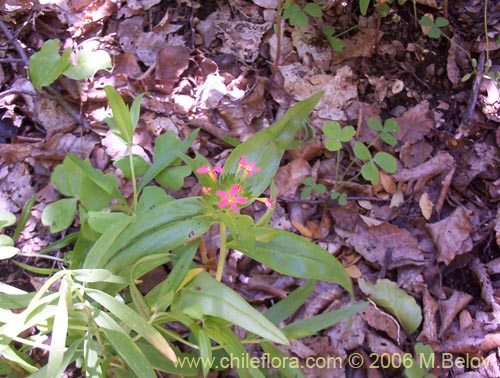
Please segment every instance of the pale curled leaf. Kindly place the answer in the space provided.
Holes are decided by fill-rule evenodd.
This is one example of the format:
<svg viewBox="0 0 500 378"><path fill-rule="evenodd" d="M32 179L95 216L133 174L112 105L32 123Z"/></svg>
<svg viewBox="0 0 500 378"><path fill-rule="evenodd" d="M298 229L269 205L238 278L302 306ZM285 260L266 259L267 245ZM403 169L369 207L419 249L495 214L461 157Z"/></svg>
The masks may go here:
<svg viewBox="0 0 500 378"><path fill-rule="evenodd" d="M360 289L374 301L377 305L382 307L396 317L406 331L411 334L417 330L422 320L422 315L421 310L414 298L409 295L397 286L396 283L386 279L379 279L374 285L363 279L359 279L358 282Z"/></svg>

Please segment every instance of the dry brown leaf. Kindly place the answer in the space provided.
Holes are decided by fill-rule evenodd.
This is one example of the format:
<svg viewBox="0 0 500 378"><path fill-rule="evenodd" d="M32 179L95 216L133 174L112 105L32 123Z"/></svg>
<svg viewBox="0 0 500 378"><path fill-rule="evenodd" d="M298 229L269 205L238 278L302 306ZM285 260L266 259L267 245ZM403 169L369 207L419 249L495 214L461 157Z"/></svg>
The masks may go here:
<svg viewBox="0 0 500 378"><path fill-rule="evenodd" d="M448 217L436 223L428 224L426 228L433 240L438 253L437 260L439 262L443 262L447 265L458 255L464 254L472 250L473 244L470 236L472 229L472 225L468 217L468 210L464 207L459 207Z"/></svg>
<svg viewBox="0 0 500 378"><path fill-rule="evenodd" d="M392 269L403 266L410 265L422 265L426 263L423 254L416 241L411 235L409 231L385 222L370 227L362 220L360 216L355 214L350 217L344 216L346 210L340 211L335 209L331 209L332 216L336 223L335 229L338 234L345 239L345 243L351 247L368 261L376 264L381 267Z"/></svg>
<svg viewBox="0 0 500 378"><path fill-rule="evenodd" d="M429 220L432 214L433 209L434 205L430 199L427 191L425 191L420 197L419 202L419 206L421 210L422 214L426 220Z"/></svg>
<svg viewBox="0 0 500 378"><path fill-rule="evenodd" d="M437 331L436 316L438 309L438 305L434 299L429 292L427 288L424 288L423 293L423 314L424 320L422 330L417 339L418 341L430 343L437 341Z"/></svg>
<svg viewBox="0 0 500 378"><path fill-rule="evenodd" d="M384 172L385 171L380 171L379 173L380 177L380 181L382 186L387 193L393 194L397 191L397 187L395 182L393 178L389 175Z"/></svg>
<svg viewBox="0 0 500 378"><path fill-rule="evenodd" d="M461 77L459 68L457 64L456 57L458 50L458 46L462 44L460 44L459 38L456 33L451 40L450 46L448 50L447 65L446 64L448 78L452 84L456 86L461 83Z"/></svg>
<svg viewBox="0 0 500 378"><path fill-rule="evenodd" d="M494 290L485 264L484 264L477 258L473 258L471 263L469 267L479 281L479 285L481 289L481 296L488 306L489 307L497 307L494 297Z"/></svg>
<svg viewBox="0 0 500 378"><path fill-rule="evenodd" d="M462 311L473 298L470 294L457 291L454 291L450 298L443 301L439 301L439 310L441 321L441 328L439 332L440 337L444 335L448 328L455 319L461 310Z"/></svg>
<svg viewBox="0 0 500 378"><path fill-rule="evenodd" d="M372 304L364 308L360 313L363 319L373 328L377 330L385 332L391 339L395 341L399 344L405 339L405 335L403 330L399 326L397 321L392 317L379 309Z"/></svg>
<svg viewBox="0 0 500 378"><path fill-rule="evenodd" d="M285 166L280 167L275 177L275 181L277 190L277 195L280 196L294 197L299 186L300 186L303 179L310 176L311 172L311 167L307 161L303 159L299 158L293 160Z"/></svg>
<svg viewBox="0 0 500 378"><path fill-rule="evenodd" d="M345 45L341 52L333 54L332 64L338 64L344 61L362 57L368 58L372 56L375 51L376 40L375 39L378 35L379 41L383 34L371 28L363 28L351 38L343 39Z"/></svg>
<svg viewBox="0 0 500 378"><path fill-rule="evenodd" d="M291 221L291 222L294 227L298 230L301 235L307 238L311 239L313 235L310 229L303 225L298 221L294 220Z"/></svg>
<svg viewBox="0 0 500 378"><path fill-rule="evenodd" d="M429 113L429 101L422 101L399 117L395 119L401 129L400 133L395 134L398 140L407 142L411 144L415 143L420 140L432 130L434 123Z"/></svg>
<svg viewBox="0 0 500 378"><path fill-rule="evenodd" d="M293 28L292 33L292 41L297 51L298 55L302 61L306 61L312 57L312 64L324 71L329 68L332 56L332 50L330 46L326 44L319 44L315 41L317 38L317 28L312 25L306 25L308 26L297 28Z"/></svg>
<svg viewBox="0 0 500 378"><path fill-rule="evenodd" d="M431 154L433 150L433 146L423 140L417 142L412 144L406 141L400 149L400 159L403 164L406 168L413 168L423 163L428 159Z"/></svg>

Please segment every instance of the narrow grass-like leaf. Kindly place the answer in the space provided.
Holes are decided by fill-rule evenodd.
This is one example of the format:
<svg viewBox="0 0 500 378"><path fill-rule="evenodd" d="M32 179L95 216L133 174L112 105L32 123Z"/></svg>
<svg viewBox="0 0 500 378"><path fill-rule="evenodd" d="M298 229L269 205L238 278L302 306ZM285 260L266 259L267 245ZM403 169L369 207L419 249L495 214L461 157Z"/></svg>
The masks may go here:
<svg viewBox="0 0 500 378"><path fill-rule="evenodd" d="M31 214L31 210L35 202L36 196L36 194L33 194L23 207L20 217L13 235L12 234L12 238L15 242L17 240L20 234L23 230Z"/></svg>
<svg viewBox="0 0 500 378"><path fill-rule="evenodd" d="M135 219L131 217L127 217L116 223L104 234L98 240L91 249L87 255L82 268L100 268L104 266L105 262L107 262L111 256L112 250L109 248L112 246L127 227Z"/></svg>
<svg viewBox="0 0 500 378"><path fill-rule="evenodd" d="M68 317L67 296L71 296L71 282L68 276L64 276L61 282L59 292L60 293L55 315L54 320L54 325L52 332L49 356L47 366L46 377L60 377L67 366L63 364L64 355L66 346L66 340L68 329Z"/></svg>
<svg viewBox="0 0 500 378"><path fill-rule="evenodd" d="M204 328L210 338L219 343L226 351L230 356L234 356L243 360L245 356L248 353L241 342L235 334L222 325L217 324L216 319L206 319ZM264 378L264 375L256 368L250 364L250 366L243 366L243 362L242 364L237 364L236 368L237 368L239 377L244 378Z"/></svg>
<svg viewBox="0 0 500 378"><path fill-rule="evenodd" d="M353 304L341 309L299 320L284 327L283 330L287 337L291 339L306 337L312 335L341 321L353 315L364 308L369 303L365 302Z"/></svg>
<svg viewBox="0 0 500 378"><path fill-rule="evenodd" d="M294 360L284 353L279 349L273 345L266 342L262 342L261 345L263 351L269 355L271 361L275 360L284 362L279 364L275 367L281 372L280 378L282 376L286 378L305 378L305 376L302 372L298 367L292 366L291 362Z"/></svg>
<svg viewBox="0 0 500 378"><path fill-rule="evenodd" d="M137 377L146 378L158 378L148 360L135 341L131 339L115 321L108 315L104 312L101 311L94 315L94 319L101 330L114 348L122 358L123 360L131 369L135 373Z"/></svg>
<svg viewBox="0 0 500 378"><path fill-rule="evenodd" d="M286 319L290 316L301 307L309 296L313 291L316 285L316 280L310 280L305 283L295 290L285 298L280 301L270 308L263 315L268 319L274 324L278 324Z"/></svg>
<svg viewBox="0 0 500 378"><path fill-rule="evenodd" d="M279 329L275 326L259 312L251 306L238 294L226 286L217 281L206 272L202 272L180 291L174 303L174 308L179 311L195 305L200 305L204 314L224 319L268 340L281 344L288 345L288 341L283 335Z"/></svg>
<svg viewBox="0 0 500 378"><path fill-rule="evenodd" d="M120 95L112 86L107 85L104 88L108 101L113 113L113 117L111 122L107 119L109 125L113 133L119 138L123 140L126 145L131 145L133 141L133 127L131 121L129 109Z"/></svg>
<svg viewBox="0 0 500 378"><path fill-rule="evenodd" d="M129 327L134 330L142 337L159 350L165 357L174 362L177 360L175 353L167 341L162 336L147 320L143 318L129 307L124 304L115 298L107 294L97 290L87 289L86 294L100 304L106 308Z"/></svg>
<svg viewBox="0 0 500 378"><path fill-rule="evenodd" d="M191 244L180 247L173 252L173 254L179 256L178 260L174 264L173 268L166 280L163 281L153 288L146 296L146 300L150 307L155 309L160 312L165 311L166 307L162 307L163 299L168 293L176 291L186 275L192 263L193 258L197 251L200 241L201 240L196 240Z"/></svg>

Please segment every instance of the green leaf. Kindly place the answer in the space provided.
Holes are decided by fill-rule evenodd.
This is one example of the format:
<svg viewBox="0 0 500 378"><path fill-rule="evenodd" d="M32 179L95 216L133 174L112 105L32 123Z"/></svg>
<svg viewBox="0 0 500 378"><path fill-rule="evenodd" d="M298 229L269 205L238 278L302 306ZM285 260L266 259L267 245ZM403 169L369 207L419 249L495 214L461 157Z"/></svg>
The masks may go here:
<svg viewBox="0 0 500 378"><path fill-rule="evenodd" d="M187 150L192 145L194 138L198 135L199 129L197 129L184 141L179 140L173 131L168 131L156 139L155 144L154 157L152 166L145 173L139 185L138 190L142 189L162 171L179 158L183 158L183 152Z"/></svg>
<svg viewBox="0 0 500 378"><path fill-rule="evenodd" d="M258 132L236 148L231 154L224 165L225 173L235 173L238 167L239 159L243 156L249 161L255 161L257 167L261 168L260 172L246 178L244 185L245 189L250 190L251 197L259 197L270 184L279 167L282 156L285 151L293 140L297 131L303 127L308 116L320 99L324 92L320 92L296 104L291 108L276 122L272 125Z"/></svg>
<svg viewBox="0 0 500 378"><path fill-rule="evenodd" d="M0 211L0 231L1 231L6 227L8 227L15 224L16 222L16 216L12 213L8 211Z"/></svg>
<svg viewBox="0 0 500 378"><path fill-rule="evenodd" d="M136 375L137 377L146 378L156 378L157 376L147 358L134 340L128 335L124 331L109 315L102 311L96 312L94 319L99 327L99 330L103 332L105 336L124 361Z"/></svg>
<svg viewBox="0 0 500 378"><path fill-rule="evenodd" d="M317 17L315 18L322 17L323 15L323 13L321 8L322 7L317 4L313 3L307 3L304 8L304 12L313 17Z"/></svg>
<svg viewBox="0 0 500 378"><path fill-rule="evenodd" d="M385 131L383 131L380 136L383 141L387 144L391 146L393 146L397 144L397 138L395 137L391 134Z"/></svg>
<svg viewBox="0 0 500 378"><path fill-rule="evenodd" d="M130 109L130 118L132 126L132 132L134 132L138 124L140 116L141 104L143 96L144 98L145 93L143 93L135 97Z"/></svg>
<svg viewBox="0 0 500 378"><path fill-rule="evenodd" d="M367 14L368 7L370 3L370 0L359 0L360 10L361 15L364 16Z"/></svg>
<svg viewBox="0 0 500 378"><path fill-rule="evenodd" d="M59 290L59 296L54 321L54 325L52 332L51 342L47 367L46 377L59 377L64 371L66 367L63 363L69 319L67 305L68 295L71 295L71 282L68 276L64 276L61 282Z"/></svg>
<svg viewBox="0 0 500 378"><path fill-rule="evenodd" d="M120 94L111 86L107 85L104 88L108 101L113 113L113 118L107 118L106 121L112 132L126 144L128 145L132 145L133 139L133 132L134 128L131 119L129 109Z"/></svg>
<svg viewBox="0 0 500 378"><path fill-rule="evenodd" d="M13 257L19 253L20 251L19 249L13 246L9 246L1 245L1 241L0 243L0 260L7 259L9 259ZM4 236L5 235L0 235L0 236Z"/></svg>
<svg viewBox="0 0 500 378"><path fill-rule="evenodd" d="M395 173L397 169L397 163L395 158L391 155L385 152L377 152L374 157L373 160L376 164L386 172L389 173Z"/></svg>
<svg viewBox="0 0 500 378"><path fill-rule="evenodd" d="M309 280L303 284L286 297L274 305L265 312L264 316L269 319L272 323L276 325L285 320L290 316L302 306L306 300L313 291L316 285L316 280Z"/></svg>
<svg viewBox="0 0 500 378"><path fill-rule="evenodd" d="M217 281L207 272L204 271L199 274L189 283L179 291L174 303L174 307L177 311L181 311L196 304L201 306L204 315L214 316L228 321L247 330L268 340L284 345L288 345L288 340L283 335L280 330L276 327L259 312L246 302L239 294Z"/></svg>
<svg viewBox="0 0 500 378"><path fill-rule="evenodd" d="M57 39L52 39L44 42L40 51L34 54L30 58L29 71L31 80L35 89L39 89L43 86L47 86L53 83L66 69L70 63L70 50L66 49L61 57L59 52L60 48L60 41Z"/></svg>
<svg viewBox="0 0 500 378"><path fill-rule="evenodd" d="M122 219L129 216L123 213L113 213L101 211L88 211L88 224L92 229L100 234L104 233L111 227Z"/></svg>
<svg viewBox="0 0 500 378"><path fill-rule="evenodd" d="M283 328L283 331L289 339L301 338L313 335L320 331L333 325L353 315L367 306L369 302L363 302L361 303L353 304L343 308L311 317L302 319L288 325Z"/></svg>
<svg viewBox="0 0 500 378"><path fill-rule="evenodd" d="M246 356L248 359L248 353L244 346L236 335L232 332L221 322L216 319L207 319L204 323L204 330L207 332L208 336L222 346L227 353L227 356L234 356L244 362ZM243 366L243 364L237 364L238 377L243 378L264 378L264 376L260 371L260 370L251 364L247 366Z"/></svg>
<svg viewBox="0 0 500 378"><path fill-rule="evenodd" d="M270 362L275 360L284 362L277 365L276 367L279 371L281 373L280 377L291 378L304 378L306 377L299 368L298 363L298 357L296 360L292 358L273 345L266 342L261 342L261 346L264 352L268 354L270 358Z"/></svg>
<svg viewBox="0 0 500 378"><path fill-rule="evenodd" d="M0 246L10 247L14 246L14 241L10 236L2 234L0 234Z"/></svg>
<svg viewBox="0 0 500 378"><path fill-rule="evenodd" d="M105 51L101 50L93 51L89 49L82 49L76 53L77 65L71 65L64 71L64 75L69 78L75 80L81 80L91 78L93 78L96 72L100 70L110 69L112 66L110 55Z"/></svg>
<svg viewBox="0 0 500 378"><path fill-rule="evenodd" d="M12 236L12 240L17 240L20 234L23 230L28 220L31 215L31 210L35 202L36 198L36 194L33 194L29 200L24 204L21 214L13 235ZM2 228L1 223L1 214L0 217L0 232Z"/></svg>
<svg viewBox="0 0 500 378"><path fill-rule="evenodd" d="M56 233L64 230L71 226L76 216L77 202L77 198L69 198L67 199L61 199L46 206L42 213L42 224L50 228L51 233Z"/></svg>
<svg viewBox="0 0 500 378"><path fill-rule="evenodd" d="M378 279L375 285L363 279L361 277L358 281L360 289L374 301L377 305L382 307L396 317L405 330L410 334L414 333L419 326L422 320L422 315L421 310L414 298L401 289L392 281L385 279Z"/></svg>
<svg viewBox="0 0 500 378"><path fill-rule="evenodd" d="M325 141L325 146L327 150L334 152L334 151L338 151L342 149L342 145L340 141L336 139L329 139Z"/></svg>
<svg viewBox="0 0 500 378"><path fill-rule="evenodd" d="M353 126L348 125L343 128L342 129L340 133L339 140L342 142L347 142L351 141L354 136L355 136L356 132Z"/></svg>
<svg viewBox="0 0 500 378"><path fill-rule="evenodd" d="M442 17L437 17L435 21L435 25L439 28L441 28L445 27L449 25L449 21L446 19Z"/></svg>
<svg viewBox="0 0 500 378"><path fill-rule="evenodd" d="M257 227L257 244L254 252L242 248L241 252L276 271L289 276L314 279L337 283L343 287L352 295L352 283L348 274L338 260L322 248L297 235L282 230L278 230L268 227ZM260 241L260 234L268 234L270 228L272 231L271 235L276 235L272 240L265 242ZM230 248L232 243L227 243Z"/></svg>
<svg viewBox="0 0 500 378"><path fill-rule="evenodd" d="M154 209L156 206L172 201L173 197L167 194L164 189L157 186L148 186L143 189L137 207L137 214L141 214L150 210Z"/></svg>
<svg viewBox="0 0 500 378"><path fill-rule="evenodd" d="M368 119L367 124L370 129L377 131L382 131L383 129L382 122L381 124L380 120L374 117L372 117Z"/></svg>
<svg viewBox="0 0 500 378"><path fill-rule="evenodd" d="M422 16L419 21L419 23L421 26L434 27L435 25L433 20L428 16Z"/></svg>
<svg viewBox="0 0 500 378"><path fill-rule="evenodd" d="M80 195L80 191L82 178L82 173L78 166L70 160L67 155L61 164L55 167L54 171L51 176L51 181L60 193L66 196L71 197L76 197Z"/></svg>
<svg viewBox="0 0 500 378"><path fill-rule="evenodd" d="M67 158L81 169L81 174L87 179L91 181L106 193L111 198L116 199L128 207L128 203L118 189L118 182L115 176L111 173L105 174L101 171L92 167L88 160L83 160L75 155L69 154ZM82 181L81 195L83 204L84 202L83 196L84 185L83 178ZM91 188L87 187L90 192L87 197L90 200L92 196ZM86 206L88 209L97 210L101 210L98 208L90 208ZM93 192L93 197L95 197L97 193Z"/></svg>
<svg viewBox="0 0 500 378"><path fill-rule="evenodd" d="M146 320L129 307L116 298L98 290L87 289L86 294L100 304L106 308L112 313L121 321L136 332L137 334L145 339L159 351L168 359L174 362L177 361L176 355L172 348L159 332Z"/></svg>
<svg viewBox="0 0 500 378"><path fill-rule="evenodd" d="M375 164L372 160L370 160L364 164L361 168L361 174L366 180L371 182L373 186L374 185L378 184L380 179L379 173L377 168Z"/></svg>
<svg viewBox="0 0 500 378"><path fill-rule="evenodd" d="M364 143L357 141L356 141L353 148L353 151L356 157L357 158L364 161L369 160L372 158L371 154L368 148Z"/></svg>
<svg viewBox="0 0 500 378"><path fill-rule="evenodd" d="M144 175L147 170L150 166L150 164L140 156L135 154L133 156L134 171L136 177L140 177ZM125 177L130 179L132 178L130 166L130 160L129 156L126 156L116 160L113 164L116 167L120 169Z"/></svg>
<svg viewBox="0 0 500 378"><path fill-rule="evenodd" d="M331 122L329 122L324 125L323 124L322 130L324 134L330 138L335 139L339 139L340 135L341 127L339 123L335 121Z"/></svg>
<svg viewBox="0 0 500 378"><path fill-rule="evenodd" d="M390 118L385 121L383 129L387 132L390 133L396 133L400 131L400 127L396 121L392 118Z"/></svg>
<svg viewBox="0 0 500 378"><path fill-rule="evenodd" d="M174 190L180 190L183 186L185 177L191 173L191 168L187 166L176 166L172 167L168 167L159 172L156 176L155 179L159 184L166 188Z"/></svg>
<svg viewBox="0 0 500 378"><path fill-rule="evenodd" d="M327 37L327 39L331 47L335 52L339 53L343 50L345 46L345 42L341 39L336 37Z"/></svg>

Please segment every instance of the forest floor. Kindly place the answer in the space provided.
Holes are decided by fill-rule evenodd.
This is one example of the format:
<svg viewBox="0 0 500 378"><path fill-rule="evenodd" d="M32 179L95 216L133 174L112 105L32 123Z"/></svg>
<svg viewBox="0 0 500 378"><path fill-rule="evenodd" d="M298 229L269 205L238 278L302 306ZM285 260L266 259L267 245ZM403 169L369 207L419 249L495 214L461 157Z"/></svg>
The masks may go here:
<svg viewBox="0 0 500 378"><path fill-rule="evenodd" d="M365 357L365 367L313 368L305 371L309 377L398 377L404 373L393 364L381 366L380 356L413 354L416 343L430 344L438 359L428 372L441 377L500 377L500 224L498 208L500 197L499 146L500 98L495 74L499 69L500 6L490 2L486 13L484 0L446 0L447 10L436 0L407 1L404 5L392 4L380 21L371 4L365 17L360 16L358 1L317 0L324 15L310 18L307 26L298 27L284 21L277 62L276 1L270 0L133 0L119 3L109 0L78 0L35 4L27 0L0 1L2 30L0 34L0 209L18 213L34 193L37 200L17 246L25 253L37 252L59 238L40 223L43 208L60 197L50 181L50 174L69 152L91 160L92 166L120 175L110 162L123 154L103 120L109 115L103 86L112 85L129 101L145 91L140 122L136 135L137 153L151 157L155 138L169 129L184 139L198 127L202 130L192 149L220 166L236 141L242 141L274 122L295 103L323 90L325 94L311 115L308 132L300 135L301 146L287 152L275 179L278 201L272 224L308 238L325 247L342 262L355 282L356 298L367 298L356 283L360 277L371 282L386 278L416 299L422 310L423 321L416 333L408 336L395 319L372 304L348 324L344 322L316 336L294 341L286 354L301 357L347 356L355 352ZM375 137L366 120L394 118L401 129L393 147L376 142L371 149L387 151L398 160L398 170L392 175L381 173L381 183L374 185L357 175L356 166L344 178L355 178L343 187L349 202L341 207L325 193L304 194L303 179L310 177L330 191L335 185L336 155L325 148L322 126L331 121L356 127L356 139L369 144ZM99 71L92 80L77 81L62 77L51 86L53 91L33 91L25 61L48 40L57 38L65 48L89 47L105 50L113 57L113 71ZM275 274L263 266L231 254L224 280L256 307L262 309L287 295L299 281ZM309 301L297 316L311 316L335 308L343 294L335 284L319 283ZM21 269L10 260L0 260L0 280L26 290L37 290L45 278ZM418 22L425 14L448 19L440 38L431 39ZM330 24L344 45L340 52L334 51L321 29ZM177 197L199 194L194 179L187 178ZM19 261L35 266L45 261L21 256ZM345 169L354 156L348 151L339 163ZM216 253L215 241L206 240L207 253ZM124 193L131 193L130 181L122 180ZM471 59L477 61L476 73L463 82L462 77L475 71Z"/></svg>

